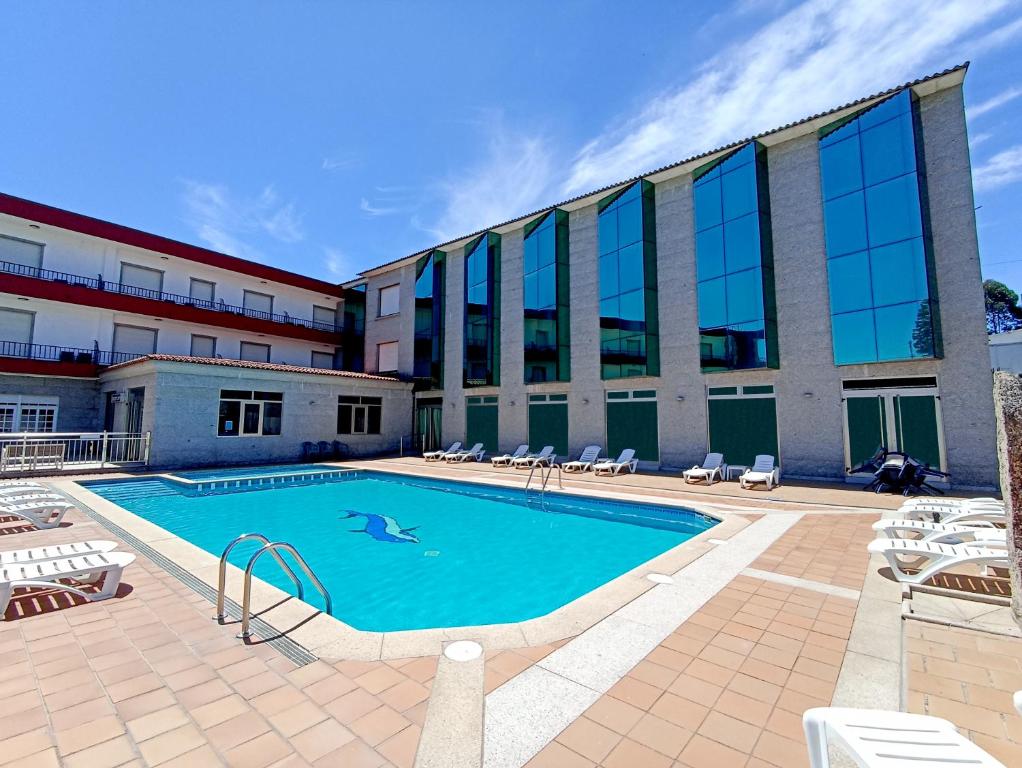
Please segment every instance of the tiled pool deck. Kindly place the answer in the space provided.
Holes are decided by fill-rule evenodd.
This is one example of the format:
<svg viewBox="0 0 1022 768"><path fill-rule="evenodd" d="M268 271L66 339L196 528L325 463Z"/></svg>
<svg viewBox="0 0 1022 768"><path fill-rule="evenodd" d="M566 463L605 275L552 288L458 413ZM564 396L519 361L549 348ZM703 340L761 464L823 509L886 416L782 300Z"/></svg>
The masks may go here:
<svg viewBox="0 0 1022 768"><path fill-rule="evenodd" d="M906 708L950 718L1007 765L1022 765L1022 719L1011 710L1010 692L1022 687L1022 638L900 620L894 596L880 617L862 617L871 595L891 589L865 554L872 522L899 501L844 488L783 486L771 494L740 491L735 483L687 489L679 479L657 475L564 482L567 488L687 500L721 511L735 509L752 524L680 570L707 587L697 598L677 584L658 585L580 636L537 646L489 651L477 668L430 656L376 662L327 658L299 667L268 644L244 645L234 637L238 625L217 625L210 602L142 555L127 571L118 598L92 604L55 592L14 600L0 629L0 766L230 765L235 766L471 766L629 766L786 768L807 764L800 722L804 709L846 699L855 665L871 652L857 639L859 619L883 622L892 640L876 654L904 661ZM39 531L13 523L0 523L0 550L60 542L118 538L92 518L73 511L59 530ZM374 462L372 466L471 479L501 478L487 470L429 466L410 459ZM531 720L552 688L565 685L564 708L538 737ZM508 724L500 710L522 692L539 693ZM617 640L620 627L632 628L629 642ZM589 662L594 643L603 661ZM898 679L867 683L900 687ZM525 473L502 473L523 484Z"/></svg>

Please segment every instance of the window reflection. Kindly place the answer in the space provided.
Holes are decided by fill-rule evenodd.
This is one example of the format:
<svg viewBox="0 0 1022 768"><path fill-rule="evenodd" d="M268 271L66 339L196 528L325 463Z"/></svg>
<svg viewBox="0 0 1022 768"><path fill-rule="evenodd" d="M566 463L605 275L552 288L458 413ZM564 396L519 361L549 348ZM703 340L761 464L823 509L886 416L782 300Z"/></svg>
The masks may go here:
<svg viewBox="0 0 1022 768"><path fill-rule="evenodd" d="M444 305L446 255L440 251L434 251L420 259L417 265L417 275L415 289L414 377L435 388L443 387Z"/></svg>
<svg viewBox="0 0 1022 768"><path fill-rule="evenodd" d="M701 363L702 371L719 371L777 366L771 247L769 228L765 149L754 143L749 143L732 154L697 171L693 185Z"/></svg>
<svg viewBox="0 0 1022 768"><path fill-rule="evenodd" d="M488 233L466 248L465 265L465 334L464 385L468 387L499 384L499 312L500 236L494 233Z"/></svg>
<svg viewBox="0 0 1022 768"><path fill-rule="evenodd" d="M835 364L847 364L937 356L940 352L936 296L931 287L932 255L926 219L925 188L917 144L917 109L910 91L906 90L854 117L820 131L821 186L823 194Z"/></svg>
<svg viewBox="0 0 1022 768"><path fill-rule="evenodd" d="M598 220L600 259L599 263L601 374L604 379L659 374L656 275L654 187L650 182L640 181L600 202Z"/></svg>
<svg viewBox="0 0 1022 768"><path fill-rule="evenodd" d="M554 210L525 227L523 263L524 279L524 379L526 383L549 381L566 381L570 379L568 292L568 224L566 211Z"/></svg>

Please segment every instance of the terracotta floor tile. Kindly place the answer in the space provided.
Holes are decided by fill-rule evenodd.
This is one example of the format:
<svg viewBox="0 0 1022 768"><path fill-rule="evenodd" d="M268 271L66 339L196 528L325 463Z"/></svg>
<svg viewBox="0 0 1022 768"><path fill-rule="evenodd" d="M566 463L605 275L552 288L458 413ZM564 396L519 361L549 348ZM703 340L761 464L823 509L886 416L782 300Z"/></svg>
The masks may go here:
<svg viewBox="0 0 1022 768"><path fill-rule="evenodd" d="M276 713L266 716L270 723L285 737L289 737L327 719L327 712L310 700L305 700L298 704Z"/></svg>
<svg viewBox="0 0 1022 768"><path fill-rule="evenodd" d="M398 768L413 768L421 734L421 728L414 723L375 747L375 749Z"/></svg>
<svg viewBox="0 0 1022 768"><path fill-rule="evenodd" d="M650 709L650 713L692 732L696 731L709 711L706 707L666 692Z"/></svg>
<svg viewBox="0 0 1022 768"><path fill-rule="evenodd" d="M414 680L407 678L401 682L387 689L378 695L383 702L397 711L402 712L428 699L429 691L426 687Z"/></svg>
<svg viewBox="0 0 1022 768"><path fill-rule="evenodd" d="M326 719L297 734L290 737L290 744L304 759L313 762L338 749L354 739L352 732L333 719Z"/></svg>
<svg viewBox="0 0 1022 768"><path fill-rule="evenodd" d="M685 665L693 658L662 647L655 650L647 659L640 662L629 672L629 676L639 680L662 690L667 689L679 675L679 669L668 666L664 666L654 660L654 655L658 652L668 652L678 654L673 660L683 657L688 660ZM656 658L663 658L662 655Z"/></svg>
<svg viewBox="0 0 1022 768"><path fill-rule="evenodd" d="M668 689L670 692L694 702L711 707L720 695L724 688L692 676L687 673L681 673Z"/></svg>
<svg viewBox="0 0 1022 768"><path fill-rule="evenodd" d="M344 724L349 724L378 708L382 705L382 701L378 698L361 689L357 689L327 704L325 708L328 713Z"/></svg>
<svg viewBox="0 0 1022 768"><path fill-rule="evenodd" d="M527 763L524 768L594 768L595 764L591 761L574 752L555 741L549 744Z"/></svg>
<svg viewBox="0 0 1022 768"><path fill-rule="evenodd" d="M334 674L304 687L302 691L308 698L320 705L324 705L356 689L356 684L345 676L335 672ZM390 672L400 676L400 673L390 670ZM389 669L385 666L380 669ZM402 675L399 679L404 679Z"/></svg>
<svg viewBox="0 0 1022 768"><path fill-rule="evenodd" d="M748 754L734 750L697 734L691 738L679 757L683 763L694 768L742 768L748 760Z"/></svg>
<svg viewBox="0 0 1022 768"><path fill-rule="evenodd" d="M4 741L0 755L0 761L6 764L25 758L47 749L51 746L51 740L47 728L40 728L35 730L18 735Z"/></svg>
<svg viewBox="0 0 1022 768"><path fill-rule="evenodd" d="M583 716L574 721L556 737L556 741L593 762L600 763L621 740L621 735Z"/></svg>
<svg viewBox="0 0 1022 768"><path fill-rule="evenodd" d="M782 690L781 686L743 673L738 673L728 683L727 688L743 695L762 702L773 705L781 694Z"/></svg>
<svg viewBox="0 0 1022 768"><path fill-rule="evenodd" d="M189 723L139 743L138 748L147 763L155 766L196 749L206 744L205 738L194 725Z"/></svg>
<svg viewBox="0 0 1022 768"><path fill-rule="evenodd" d="M64 760L65 768L98 768L98 766L119 766L135 757L135 752L130 741L127 736L121 736L116 738L73 754Z"/></svg>
<svg viewBox="0 0 1022 768"><path fill-rule="evenodd" d="M728 689L722 693L713 706L716 711L758 727L763 727L767 722L772 710L772 705L749 697Z"/></svg>
<svg viewBox="0 0 1022 768"><path fill-rule="evenodd" d="M160 689L118 702L115 706L117 712L123 720L127 722L159 710L164 709L176 703L174 696L165 689Z"/></svg>
<svg viewBox="0 0 1022 768"><path fill-rule="evenodd" d="M127 722L128 731L136 742L141 742L185 725L189 723L188 715L178 704Z"/></svg>
<svg viewBox="0 0 1022 768"><path fill-rule="evenodd" d="M250 711L250 705L236 693L219 700L202 705L190 711L191 716L201 728L207 729Z"/></svg>
<svg viewBox="0 0 1022 768"><path fill-rule="evenodd" d="M611 696L603 695L584 713L586 717L601 725L622 735L626 734L644 715L644 711L632 705Z"/></svg>
<svg viewBox="0 0 1022 768"><path fill-rule="evenodd" d="M370 746L374 746L391 737L409 725L410 721L388 706L384 705L362 717L350 724L351 730Z"/></svg>
<svg viewBox="0 0 1022 768"><path fill-rule="evenodd" d="M644 710L648 710L662 693L660 689L631 677L625 676L608 691L609 695L633 705Z"/></svg>
<svg viewBox="0 0 1022 768"><path fill-rule="evenodd" d="M673 761L668 757L644 745L626 738L614 748L602 764L606 768L634 768L639 765L645 768L670 768Z"/></svg>
<svg viewBox="0 0 1022 768"><path fill-rule="evenodd" d="M692 732L672 723L650 714L646 714L631 730L628 734L628 738L671 758L676 758L691 737Z"/></svg>
<svg viewBox="0 0 1022 768"><path fill-rule="evenodd" d="M699 727L697 733L741 752L750 753L759 736L761 728L728 716L718 711L711 711Z"/></svg>
<svg viewBox="0 0 1022 768"><path fill-rule="evenodd" d="M320 768L378 768L383 765L387 760L370 747L360 740L355 740L315 762L314 765Z"/></svg>
<svg viewBox="0 0 1022 768"><path fill-rule="evenodd" d="M293 752L292 748L277 734L273 732L267 732L226 752L225 756L229 765L247 768L263 768L281 760Z"/></svg>
<svg viewBox="0 0 1022 768"><path fill-rule="evenodd" d="M807 748L804 743L786 738L770 731L763 731L753 750L752 755L781 768L799 768L809 765Z"/></svg>
<svg viewBox="0 0 1022 768"><path fill-rule="evenodd" d="M250 710L206 730L205 734L211 744L221 751L225 751L245 742L250 741L271 729L266 720L254 711Z"/></svg>

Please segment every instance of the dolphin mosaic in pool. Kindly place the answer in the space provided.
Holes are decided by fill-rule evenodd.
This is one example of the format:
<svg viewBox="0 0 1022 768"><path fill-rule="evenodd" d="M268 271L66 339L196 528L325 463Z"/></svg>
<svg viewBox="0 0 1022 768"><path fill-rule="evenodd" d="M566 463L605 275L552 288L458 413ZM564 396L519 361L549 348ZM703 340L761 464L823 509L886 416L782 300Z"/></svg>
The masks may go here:
<svg viewBox="0 0 1022 768"><path fill-rule="evenodd" d="M366 529L351 531L366 533L378 541L390 543L419 543L419 539L410 533L417 528L403 529L398 522L389 516L358 512L351 510L345 510L347 514L341 520L356 517L366 518Z"/></svg>

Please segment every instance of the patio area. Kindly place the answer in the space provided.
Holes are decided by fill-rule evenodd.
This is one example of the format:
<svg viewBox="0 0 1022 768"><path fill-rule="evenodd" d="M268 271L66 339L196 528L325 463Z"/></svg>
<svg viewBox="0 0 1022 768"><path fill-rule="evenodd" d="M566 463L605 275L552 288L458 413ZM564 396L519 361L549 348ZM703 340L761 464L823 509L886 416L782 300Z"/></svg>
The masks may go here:
<svg viewBox="0 0 1022 768"><path fill-rule="evenodd" d="M434 655L374 662L325 657L300 665L271 643L242 644L236 623L216 624L210 601L139 551L115 599L93 604L57 592L15 599L0 626L0 765L35 766L205 765L258 766L559 766L624 766L788 768L808 764L800 723L804 709L835 704L899 708L947 717L1007 765L1022 764L1022 720L1011 707L1010 692L1022 688L1022 640L990 615L1004 609L988 605L969 630L902 618L902 593L865 553L873 522L901 501L847 487L785 484L771 493L739 490L736 482L694 487L665 474L565 480L564 489L635 498L668 498L742 519L748 526L677 572L677 585L660 584L594 626L541 645L485 650L483 659L462 663ZM119 538L95 516L71 511L61 528L41 532L12 522L0 524L0 550L63 542ZM476 467L426 465L419 459L394 459L345 465L521 485L528 473ZM646 609L657 599L674 608L685 587L686 610L664 617ZM553 677L566 685L550 717L544 707ZM927 596L930 613L936 601L958 604L960 600ZM633 628L630 641L617 634L622 627ZM63 477L57 487L75 493Z"/></svg>

